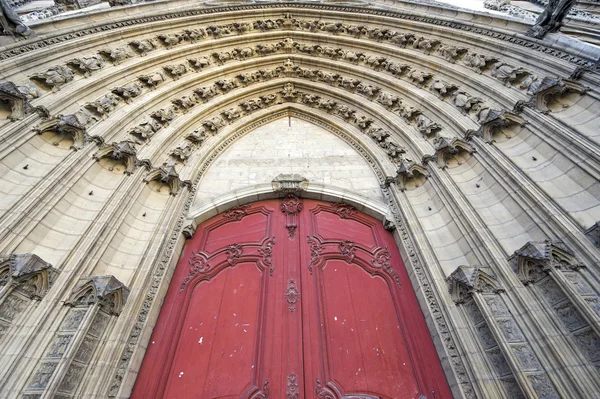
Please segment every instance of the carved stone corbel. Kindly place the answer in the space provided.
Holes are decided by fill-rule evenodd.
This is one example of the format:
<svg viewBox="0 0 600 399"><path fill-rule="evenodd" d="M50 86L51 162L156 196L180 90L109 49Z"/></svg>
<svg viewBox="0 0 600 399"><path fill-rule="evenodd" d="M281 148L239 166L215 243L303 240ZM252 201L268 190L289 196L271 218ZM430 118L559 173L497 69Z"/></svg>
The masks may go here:
<svg viewBox="0 0 600 399"><path fill-rule="evenodd" d="M103 276L94 276L82 278L80 285L75 288L71 293L65 304L72 307L79 306L89 306L97 304L108 314L118 316L121 312L129 294L129 289L122 283L112 275L107 275Z"/></svg>
<svg viewBox="0 0 600 399"><path fill-rule="evenodd" d="M175 168L174 160L170 159L160 167L151 169L147 176L143 180L146 184L153 180L169 187L170 195L176 196L181 187L186 187L191 188L192 184L189 180L181 180Z"/></svg>
<svg viewBox="0 0 600 399"><path fill-rule="evenodd" d="M437 164L442 169L447 167L450 158L455 158L459 166L466 161L475 150L465 141L457 138L449 139L443 137L439 137L434 141L436 152L434 156ZM462 156L466 154L468 156Z"/></svg>
<svg viewBox="0 0 600 399"><path fill-rule="evenodd" d="M192 238L195 232L197 227L194 223L191 223L187 225L182 229L182 233L186 240Z"/></svg>
<svg viewBox="0 0 600 399"><path fill-rule="evenodd" d="M31 299L40 300L47 292L60 272L59 270L54 268L50 263L46 262L37 255L36 254L15 254L0 256L0 299L8 293L7 289L11 288L17 291Z"/></svg>
<svg viewBox="0 0 600 399"><path fill-rule="evenodd" d="M459 266L446 280L449 285L449 291L454 302L458 304L465 303L468 298L475 292L486 293L499 293L504 291L497 280L495 275L489 267L481 266Z"/></svg>
<svg viewBox="0 0 600 399"><path fill-rule="evenodd" d="M403 191L418 187L422 185L428 177L429 175L425 167L417 164L411 160L405 158L400 164L396 174L396 181L400 190Z"/></svg>

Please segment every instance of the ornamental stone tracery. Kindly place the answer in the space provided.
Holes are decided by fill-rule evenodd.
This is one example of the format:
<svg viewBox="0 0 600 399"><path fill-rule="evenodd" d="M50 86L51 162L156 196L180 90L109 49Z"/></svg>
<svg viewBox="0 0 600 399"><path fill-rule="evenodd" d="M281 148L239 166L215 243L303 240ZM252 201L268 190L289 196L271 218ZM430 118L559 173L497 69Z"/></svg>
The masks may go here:
<svg viewBox="0 0 600 399"><path fill-rule="evenodd" d="M155 315L170 279L169 264L179 256L181 236L192 237L196 224L187 219L204 174L237 139L277 118L299 118L321 127L348 143L371 167L385 199L379 219L394 233L433 336L439 337L438 350L455 397L593 396L600 391L597 372L600 323L598 229L597 181L600 176L600 139L588 124L598 106L597 55L581 41L579 53L555 41L529 39L524 35L530 25L488 17L467 22L441 5L392 3L384 10L380 4L317 4L299 3L194 5L181 1L168 10L141 4L99 12L97 21L82 29L83 15L58 20L32 24L33 36L0 48L2 115L11 121L0 121L2 169L7 176L0 247L10 260L30 251L54 264L19 274L0 272L0 343L21 354L0 371L0 390L11 393L127 397ZM314 195L319 181L275 169L267 184L276 193ZM212 209L233 223L249 216L244 202L259 195L238 193L234 204ZM214 272L206 254L195 254L183 286ZM311 273L322 265L326 243L319 237L306 237L311 249L306 265ZM374 249L371 267L387 275L400 287L385 248ZM275 239L260 243L261 268L273 275L284 268L271 260ZM291 240L299 237L292 197L281 210ZM352 219L354 210L347 197L332 195L336 217ZM282 291L291 312L300 307L294 279ZM335 384L324 379L316 382L317 397L339 397ZM350 263L357 247L346 241L334 251ZM233 267L244 254L240 246L227 247L227 262ZM275 381L265 381L251 396L266 398ZM297 375L290 373L288 395L296 395ZM21 341L15 339L15 325L29 326ZM37 338L38 347L25 348L24 341ZM10 377L26 369L32 372L20 380ZM65 349L76 339L78 352ZM540 312L523 312L532 303ZM56 333L39 339L41 330ZM550 337L541 349L539 337ZM19 35L19 26L6 25ZM90 384L92 374L101 382Z"/></svg>

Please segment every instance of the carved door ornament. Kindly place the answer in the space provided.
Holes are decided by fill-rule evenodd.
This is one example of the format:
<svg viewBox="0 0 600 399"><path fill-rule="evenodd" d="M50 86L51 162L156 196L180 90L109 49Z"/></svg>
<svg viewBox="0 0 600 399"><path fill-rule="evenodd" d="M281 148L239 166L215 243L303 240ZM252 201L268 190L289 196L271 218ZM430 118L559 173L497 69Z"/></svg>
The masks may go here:
<svg viewBox="0 0 600 399"><path fill-rule="evenodd" d="M281 210L286 216L286 228L288 231L288 236L290 240L294 239L298 223L298 215L302 209L302 204L299 198L291 194L282 201L281 206Z"/></svg>
<svg viewBox="0 0 600 399"><path fill-rule="evenodd" d="M299 388L297 376L294 372L288 376L287 381L286 399L299 399Z"/></svg>
<svg viewBox="0 0 600 399"><path fill-rule="evenodd" d="M288 303L289 304L288 309L293 313L296 309L296 304L300 296L300 294L297 288L296 283L294 279L290 279L288 282L287 289L285 293L285 296Z"/></svg>

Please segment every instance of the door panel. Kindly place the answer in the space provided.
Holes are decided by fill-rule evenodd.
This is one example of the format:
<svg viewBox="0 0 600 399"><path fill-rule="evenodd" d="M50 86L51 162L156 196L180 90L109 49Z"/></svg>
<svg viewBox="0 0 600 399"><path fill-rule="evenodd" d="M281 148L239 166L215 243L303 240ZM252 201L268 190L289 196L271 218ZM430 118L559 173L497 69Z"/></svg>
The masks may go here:
<svg viewBox="0 0 600 399"><path fill-rule="evenodd" d="M384 230L380 222L346 205L288 198L284 200L263 201L230 210L203 223L186 245L175 271L132 394L132 398L244 398L259 399L346 398L375 399L432 397L432 390L438 399L451 397L437 356L392 235Z"/></svg>
<svg viewBox="0 0 600 399"><path fill-rule="evenodd" d="M179 342L170 372L169 383L165 392L166 397L179 398L188 395L219 398L234 395L240 396L254 381L254 370L256 366L255 342L260 333L260 324L262 280L256 265L252 263L244 263L222 271L213 279L198 284L193 290L179 338ZM186 374L190 374L190 378L183 378Z"/></svg>
<svg viewBox="0 0 600 399"><path fill-rule="evenodd" d="M410 358L405 345L388 284L379 276L369 276L360 266L350 265L345 261L334 259L326 262L322 270L321 296L323 304L323 314L324 336L331 376L330 378L342 392L361 392L388 398L415 398L418 391L418 386L411 365Z"/></svg>

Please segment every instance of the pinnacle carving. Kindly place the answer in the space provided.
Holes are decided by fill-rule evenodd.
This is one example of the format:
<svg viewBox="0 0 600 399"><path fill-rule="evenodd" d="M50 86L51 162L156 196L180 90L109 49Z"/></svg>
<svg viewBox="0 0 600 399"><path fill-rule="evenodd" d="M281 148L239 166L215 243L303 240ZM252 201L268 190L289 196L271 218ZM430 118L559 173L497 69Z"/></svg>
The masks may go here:
<svg viewBox="0 0 600 399"><path fill-rule="evenodd" d="M82 306L88 306L97 304L105 310L108 314L119 316L129 294L129 289L122 283L112 275L94 276L82 278L79 286L74 289L65 304L73 307Z"/></svg>
<svg viewBox="0 0 600 399"><path fill-rule="evenodd" d="M501 287L494 274L489 267L479 266L459 266L446 280L449 284L449 290L454 302L458 304L464 303L474 292L498 293L504 291Z"/></svg>
<svg viewBox="0 0 600 399"><path fill-rule="evenodd" d="M519 279L525 284L533 283L541 278L548 272L553 269L564 270L577 270L585 266L575 257L574 253L567 248L560 240L548 240L544 241L531 241L526 244L507 259L512 265Z"/></svg>
<svg viewBox="0 0 600 399"><path fill-rule="evenodd" d="M0 256L0 287L12 286L16 290L25 295L31 299L41 299L47 292L60 272L51 265L35 254L12 254Z"/></svg>

